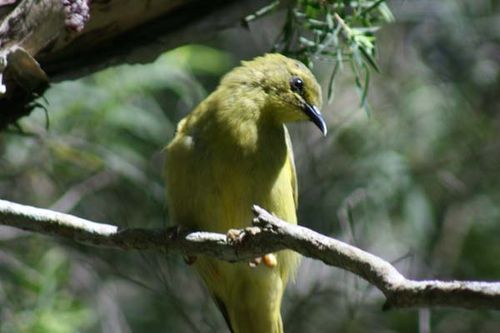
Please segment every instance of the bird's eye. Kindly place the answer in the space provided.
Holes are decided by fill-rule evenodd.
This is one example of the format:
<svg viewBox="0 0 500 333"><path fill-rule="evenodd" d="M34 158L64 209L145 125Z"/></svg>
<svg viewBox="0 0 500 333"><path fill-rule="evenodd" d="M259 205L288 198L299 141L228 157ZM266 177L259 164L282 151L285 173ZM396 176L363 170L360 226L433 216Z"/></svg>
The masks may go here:
<svg viewBox="0 0 500 333"><path fill-rule="evenodd" d="M298 77L295 76L290 79L290 84L291 90L300 94L303 94L304 82Z"/></svg>

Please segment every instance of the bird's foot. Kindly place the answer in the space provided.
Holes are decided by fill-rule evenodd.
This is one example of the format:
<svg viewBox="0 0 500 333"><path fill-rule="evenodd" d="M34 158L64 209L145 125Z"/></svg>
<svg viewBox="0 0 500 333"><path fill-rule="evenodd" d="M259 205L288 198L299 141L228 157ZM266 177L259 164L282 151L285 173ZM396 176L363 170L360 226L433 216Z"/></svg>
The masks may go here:
<svg viewBox="0 0 500 333"><path fill-rule="evenodd" d="M258 257L256 258L255 258L249 261L248 264L251 268L254 268L258 266L262 261L262 257Z"/></svg>
<svg viewBox="0 0 500 333"><path fill-rule="evenodd" d="M267 267L272 268L276 267L278 263L276 255L272 253L268 254L267 254L262 257L264 263Z"/></svg>
<svg viewBox="0 0 500 333"><path fill-rule="evenodd" d="M249 262L249 266L253 268L258 266L261 262L267 267L269 268L273 268L277 266L277 258L275 254L271 253L270 254L263 255L265 256L255 258Z"/></svg>
<svg viewBox="0 0 500 333"><path fill-rule="evenodd" d="M245 237L249 236L253 236L262 231L259 227L248 227L244 229L229 229L226 234L227 240L230 244L234 245L240 243L244 241Z"/></svg>
<svg viewBox="0 0 500 333"><path fill-rule="evenodd" d="M235 245L244 241L245 237L249 236L253 236L261 232L261 228L257 227L248 227L244 229L229 229L226 235L227 239L230 244ZM277 258L275 254L271 253L263 256L259 257L253 259L248 262L249 266L253 268L258 266L263 261L264 265L270 268L273 268L277 266Z"/></svg>
<svg viewBox="0 0 500 333"><path fill-rule="evenodd" d="M244 231L240 229L229 229L226 234L226 237L229 244L233 245L239 242L243 239L244 233Z"/></svg>

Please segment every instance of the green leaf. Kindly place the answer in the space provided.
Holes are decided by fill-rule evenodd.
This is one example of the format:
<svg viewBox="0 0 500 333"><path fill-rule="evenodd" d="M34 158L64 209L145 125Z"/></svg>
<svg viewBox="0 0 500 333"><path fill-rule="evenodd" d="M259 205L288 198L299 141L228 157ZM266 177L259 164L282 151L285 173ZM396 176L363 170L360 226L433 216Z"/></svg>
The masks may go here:
<svg viewBox="0 0 500 333"><path fill-rule="evenodd" d="M376 61L364 47L360 47L359 49L362 55L365 59L376 72L380 72L380 70L376 62Z"/></svg>
<svg viewBox="0 0 500 333"><path fill-rule="evenodd" d="M340 61L337 59L331 75L330 78L328 86L328 93L327 95L328 99L328 103L330 103L333 101L334 95L334 89L335 79L339 70L340 65Z"/></svg>

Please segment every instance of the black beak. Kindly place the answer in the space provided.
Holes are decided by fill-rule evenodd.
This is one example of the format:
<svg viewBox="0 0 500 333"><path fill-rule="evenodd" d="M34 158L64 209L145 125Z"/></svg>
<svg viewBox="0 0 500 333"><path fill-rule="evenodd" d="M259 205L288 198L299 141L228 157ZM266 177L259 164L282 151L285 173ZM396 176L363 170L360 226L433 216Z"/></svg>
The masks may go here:
<svg viewBox="0 0 500 333"><path fill-rule="evenodd" d="M327 126L321 114L321 113L315 105L311 105L307 103L305 103L303 109L305 113L316 126L320 129L324 136L326 136L327 132Z"/></svg>

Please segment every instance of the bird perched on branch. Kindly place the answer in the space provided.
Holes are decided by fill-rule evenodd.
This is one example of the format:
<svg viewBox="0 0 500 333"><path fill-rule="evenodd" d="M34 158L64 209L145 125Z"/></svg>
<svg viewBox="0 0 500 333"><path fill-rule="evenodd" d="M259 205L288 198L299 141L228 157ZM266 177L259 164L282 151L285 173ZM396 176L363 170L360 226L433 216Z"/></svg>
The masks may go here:
<svg viewBox="0 0 500 333"><path fill-rule="evenodd" d="M167 194L171 219L174 223L198 230L225 233L234 228L244 228L251 225L253 204L259 205L289 223L296 224L297 184L292 147L285 123L304 120L312 121L326 136L327 128L319 109L321 105L321 89L312 73L300 62L278 54L269 54L245 62L225 75L217 89L204 100L186 117L179 122L176 135L167 148L166 179ZM238 333L249 332L254 333L283 332L280 308L283 293L287 283L295 274L300 257L292 251L285 250L256 259L250 264L245 262L230 263L203 256L196 258L194 265L225 318L230 330Z"/></svg>

